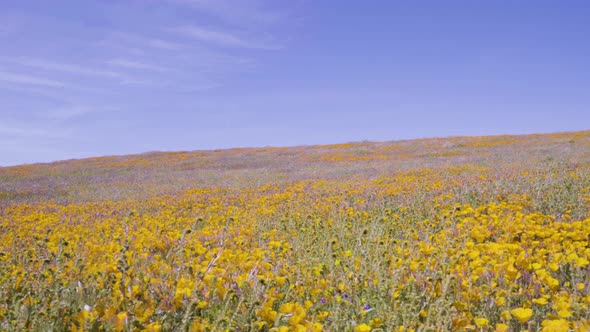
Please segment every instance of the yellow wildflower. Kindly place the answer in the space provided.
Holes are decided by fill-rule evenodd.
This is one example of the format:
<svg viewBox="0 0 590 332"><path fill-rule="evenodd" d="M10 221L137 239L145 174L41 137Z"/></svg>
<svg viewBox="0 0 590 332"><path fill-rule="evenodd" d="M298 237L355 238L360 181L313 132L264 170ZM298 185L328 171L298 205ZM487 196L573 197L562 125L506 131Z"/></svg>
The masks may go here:
<svg viewBox="0 0 590 332"><path fill-rule="evenodd" d="M565 332L569 331L569 323L567 320L561 319L556 319L554 320L544 320L541 324L543 328L542 329L543 332Z"/></svg>
<svg viewBox="0 0 590 332"><path fill-rule="evenodd" d="M365 324L359 324L361 325L357 325L354 329L354 332L367 332L371 331L371 327L369 325Z"/></svg>
<svg viewBox="0 0 590 332"><path fill-rule="evenodd" d="M497 326L496 327L495 331L498 332L504 332L508 331L509 327L508 325L500 323L499 323L495 325Z"/></svg>
<svg viewBox="0 0 590 332"><path fill-rule="evenodd" d="M486 318L477 317L479 318L475 318L474 321L477 326L481 328L488 326L489 322Z"/></svg>
<svg viewBox="0 0 590 332"><path fill-rule="evenodd" d="M510 311L510 313L515 317L522 323L524 324L525 323L531 318L533 314L533 310L529 308L517 308Z"/></svg>

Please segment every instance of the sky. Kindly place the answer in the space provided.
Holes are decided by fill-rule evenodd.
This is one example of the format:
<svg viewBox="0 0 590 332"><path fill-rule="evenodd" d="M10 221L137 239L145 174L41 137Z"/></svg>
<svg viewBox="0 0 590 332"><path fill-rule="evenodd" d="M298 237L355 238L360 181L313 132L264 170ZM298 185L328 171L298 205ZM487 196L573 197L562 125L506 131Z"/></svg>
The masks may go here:
<svg viewBox="0 0 590 332"><path fill-rule="evenodd" d="M285 146L472 135L539 133L590 129L590 1L467 1L205 0L52 0L2 0L0 8L0 166L97 156L148 152L270 146Z"/></svg>

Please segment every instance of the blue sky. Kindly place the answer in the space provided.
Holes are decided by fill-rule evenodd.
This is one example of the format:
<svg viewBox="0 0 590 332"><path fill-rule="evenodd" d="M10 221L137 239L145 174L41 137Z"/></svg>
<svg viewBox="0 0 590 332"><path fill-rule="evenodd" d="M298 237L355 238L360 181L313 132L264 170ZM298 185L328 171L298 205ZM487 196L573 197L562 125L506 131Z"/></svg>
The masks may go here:
<svg viewBox="0 0 590 332"><path fill-rule="evenodd" d="M4 0L0 5L0 130L0 166L114 154L258 146L279 146L448 136L546 132L590 129L590 1L410 1L212 0L62 1Z"/></svg>

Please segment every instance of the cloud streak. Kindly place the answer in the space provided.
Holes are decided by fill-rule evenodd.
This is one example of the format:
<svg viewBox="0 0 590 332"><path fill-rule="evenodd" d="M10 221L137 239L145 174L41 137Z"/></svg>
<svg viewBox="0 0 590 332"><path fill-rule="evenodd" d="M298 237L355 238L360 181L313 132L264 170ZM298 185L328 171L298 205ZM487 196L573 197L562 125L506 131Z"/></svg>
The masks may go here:
<svg viewBox="0 0 590 332"><path fill-rule="evenodd" d="M186 45L170 40L166 40L158 37L150 36L144 36L129 32L117 31L111 31L106 39L99 42L100 45L105 45L114 47L123 50L133 51L131 53L136 53L147 54L149 49L157 51L178 51L183 49Z"/></svg>
<svg viewBox="0 0 590 332"><path fill-rule="evenodd" d="M16 73L0 72L0 81L4 82L17 84L32 85L48 87L53 88L59 88L64 86L64 83L60 81L35 76Z"/></svg>
<svg viewBox="0 0 590 332"><path fill-rule="evenodd" d="M53 130L42 125L32 125L29 123L25 124L13 123L4 121L0 126L0 137L7 138L38 138L55 139L66 138L70 135L68 131L62 128L61 130Z"/></svg>
<svg viewBox="0 0 590 332"><path fill-rule="evenodd" d="M279 49L280 47L266 43L250 40L232 33L214 30L194 25L184 25L171 29L174 31L186 36L206 43L224 47L237 48L259 49L272 50Z"/></svg>
<svg viewBox="0 0 590 332"><path fill-rule="evenodd" d="M159 72L167 72L171 70L165 67L147 63L133 60L123 59L115 59L107 61L108 64L129 69L138 70L145 70Z"/></svg>
<svg viewBox="0 0 590 332"><path fill-rule="evenodd" d="M164 50L175 51L181 49L183 46L180 44L155 38L151 38L153 39L147 39L146 41L146 45L150 47Z"/></svg>
<svg viewBox="0 0 590 332"><path fill-rule="evenodd" d="M244 24L249 25L253 24L262 25L276 24L285 18L285 13L267 8L265 8L263 1L255 0L243 0L239 1L225 0L168 0L174 3L187 6L197 11L208 13L227 22Z"/></svg>
<svg viewBox="0 0 590 332"><path fill-rule="evenodd" d="M108 78L125 78L123 74L111 71L107 71L85 66L75 64L55 62L43 59L39 59L27 57L15 57L17 58L7 59L8 62L15 63L23 66L45 70L50 71L54 71L84 76L92 76Z"/></svg>
<svg viewBox="0 0 590 332"><path fill-rule="evenodd" d="M44 111L38 113L40 118L50 120L59 121L63 121L68 120L88 114L96 112L96 109L94 108L79 106L70 106L66 107L55 108L50 110Z"/></svg>

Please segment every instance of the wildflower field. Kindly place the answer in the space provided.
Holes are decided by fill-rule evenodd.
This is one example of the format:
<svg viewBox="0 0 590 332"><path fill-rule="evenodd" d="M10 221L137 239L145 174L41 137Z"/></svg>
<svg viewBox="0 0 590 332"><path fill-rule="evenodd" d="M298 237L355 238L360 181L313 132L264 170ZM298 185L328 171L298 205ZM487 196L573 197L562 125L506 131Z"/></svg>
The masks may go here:
<svg viewBox="0 0 590 332"><path fill-rule="evenodd" d="M518 136L463 137L377 143L367 142L334 145L146 154L98 158L0 168L0 330L7 331L501 331L590 331L590 131L567 133Z"/></svg>

